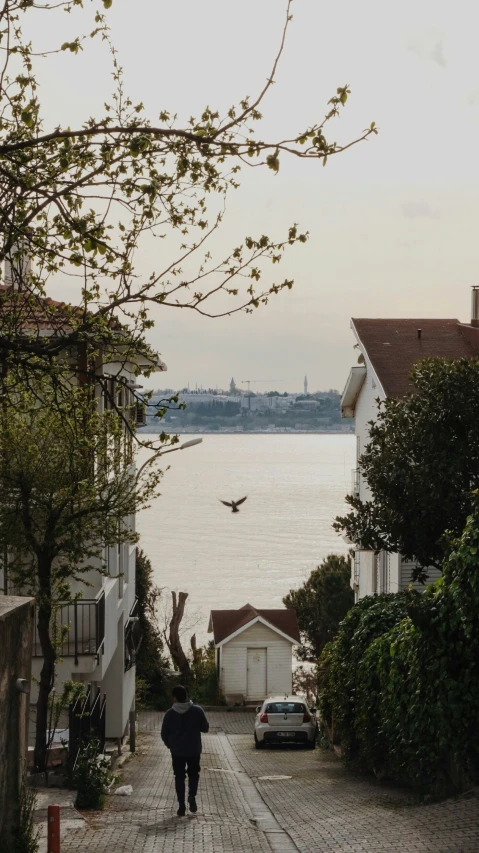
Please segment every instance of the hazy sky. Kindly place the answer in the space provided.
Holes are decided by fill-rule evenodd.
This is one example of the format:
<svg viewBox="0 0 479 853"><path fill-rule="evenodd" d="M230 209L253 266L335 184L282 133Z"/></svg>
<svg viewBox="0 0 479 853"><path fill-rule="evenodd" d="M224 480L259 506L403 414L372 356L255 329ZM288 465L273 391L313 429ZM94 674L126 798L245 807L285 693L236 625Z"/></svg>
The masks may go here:
<svg viewBox="0 0 479 853"><path fill-rule="evenodd" d="M400 4L384 0L344 0L340 3L294 0L294 18L276 84L265 104L261 138L295 134L324 114L326 102L338 86L349 83L353 94L342 116L328 132L330 137L346 142L375 119L381 135L333 159L323 170L320 163L282 160L279 175L256 169L242 175L242 188L229 197L227 218L219 247L222 253L248 234L263 233L280 237L294 220L311 233L309 244L292 250L282 265L281 275L294 277L296 286L253 315L213 320L158 308L150 337L170 369L157 383L177 387L185 385L226 386L233 374L237 382L246 379L278 379L278 389L299 389L306 372L311 390L343 386L354 357L349 321L351 316L469 317L470 287L478 282L479 181L477 163L479 144L479 62L477 48L479 5L469 0L404 0ZM132 98L144 101L152 118L165 108L184 116L198 115L206 104L224 111L247 93L255 94L264 83L278 44L285 5L281 0L173 0L114 0L108 16ZM91 42L80 59L63 55L41 71L47 123L77 124L85 115L99 114L110 89L108 59L99 42ZM56 30L46 15L41 19L46 43L77 32L79 18L58 13ZM274 387L275 382L253 386L258 390Z"/></svg>

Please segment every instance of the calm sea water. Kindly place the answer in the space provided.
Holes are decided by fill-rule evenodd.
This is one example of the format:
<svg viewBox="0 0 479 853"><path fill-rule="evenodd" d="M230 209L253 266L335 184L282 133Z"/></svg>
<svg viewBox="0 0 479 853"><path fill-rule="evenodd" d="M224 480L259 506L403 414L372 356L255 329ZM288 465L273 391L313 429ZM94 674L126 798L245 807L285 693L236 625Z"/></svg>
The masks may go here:
<svg viewBox="0 0 479 853"><path fill-rule="evenodd" d="M331 527L332 519L345 508L344 496L350 489L351 470L354 466L355 440L353 435L304 435L204 435L203 444L165 457L171 465L162 482L162 495L139 516L137 526L141 536L141 545L153 563L158 586L189 592L188 606L199 640L205 641L210 609L238 608L248 602L258 607L282 607L282 597L293 587L299 586L318 563L330 552L346 553L347 546ZM239 499L245 495L249 496L239 513L234 514L218 500Z"/></svg>

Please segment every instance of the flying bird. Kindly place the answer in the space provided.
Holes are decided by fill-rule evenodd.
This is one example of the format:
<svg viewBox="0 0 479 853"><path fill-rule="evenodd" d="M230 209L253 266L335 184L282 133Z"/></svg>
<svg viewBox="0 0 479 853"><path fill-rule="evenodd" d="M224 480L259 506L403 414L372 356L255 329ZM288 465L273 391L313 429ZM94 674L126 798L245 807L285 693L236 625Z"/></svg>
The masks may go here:
<svg viewBox="0 0 479 853"><path fill-rule="evenodd" d="M247 496L246 496L241 499L237 501L226 502L226 501L221 500L220 502L226 506L231 507L232 507L232 512L235 513L239 512L238 506L242 504L247 498Z"/></svg>

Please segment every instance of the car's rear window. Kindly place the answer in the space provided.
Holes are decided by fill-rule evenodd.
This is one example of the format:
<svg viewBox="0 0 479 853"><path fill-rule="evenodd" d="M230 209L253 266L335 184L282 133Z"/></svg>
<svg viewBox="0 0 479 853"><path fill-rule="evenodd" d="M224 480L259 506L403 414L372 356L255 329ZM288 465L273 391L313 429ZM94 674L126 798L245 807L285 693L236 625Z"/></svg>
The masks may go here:
<svg viewBox="0 0 479 853"><path fill-rule="evenodd" d="M273 714L282 714L305 713L305 707L302 703L286 702L269 703L266 708L266 713Z"/></svg>

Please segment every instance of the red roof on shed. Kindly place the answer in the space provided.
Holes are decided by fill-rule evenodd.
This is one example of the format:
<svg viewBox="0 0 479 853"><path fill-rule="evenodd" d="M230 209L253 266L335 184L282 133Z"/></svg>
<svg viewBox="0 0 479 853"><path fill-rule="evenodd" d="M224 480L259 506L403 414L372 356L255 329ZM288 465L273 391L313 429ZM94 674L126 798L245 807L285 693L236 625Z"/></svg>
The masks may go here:
<svg viewBox="0 0 479 853"><path fill-rule="evenodd" d="M215 645L218 644L239 630L260 617L273 627L285 634L297 643L301 642L295 609L255 609L250 603L237 610L215 610L211 611L209 631L213 631Z"/></svg>

